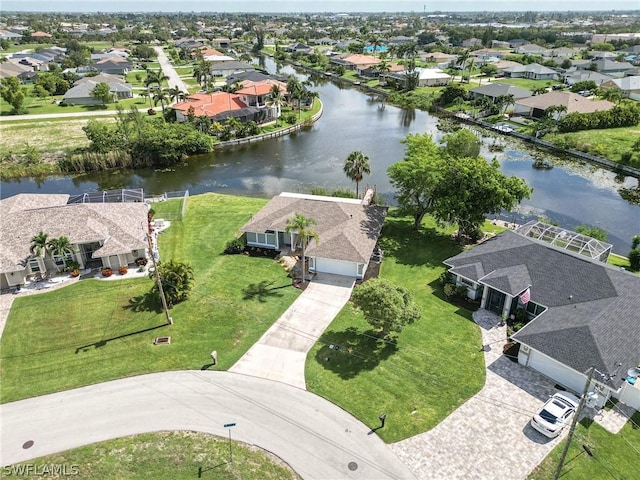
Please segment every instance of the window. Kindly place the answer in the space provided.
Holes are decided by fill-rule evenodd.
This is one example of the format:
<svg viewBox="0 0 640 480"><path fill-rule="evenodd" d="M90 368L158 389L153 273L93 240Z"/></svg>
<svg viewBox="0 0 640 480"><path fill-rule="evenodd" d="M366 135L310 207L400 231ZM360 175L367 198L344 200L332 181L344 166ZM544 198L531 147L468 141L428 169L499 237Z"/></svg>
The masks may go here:
<svg viewBox="0 0 640 480"><path fill-rule="evenodd" d="M534 318L542 313L546 308L540 305L536 304L532 302L528 302L525 308L526 308L527 313L529 314L531 318Z"/></svg>
<svg viewBox="0 0 640 480"><path fill-rule="evenodd" d="M364 264L358 264L357 269L357 274L358 276L362 276L363 274Z"/></svg>
<svg viewBox="0 0 640 480"><path fill-rule="evenodd" d="M476 288L476 284L473 282L463 277L459 276L458 279L460 283L461 284L471 288Z"/></svg>
<svg viewBox="0 0 640 480"><path fill-rule="evenodd" d="M32 273L37 273L41 272L40 264L39 263L38 259L34 258L35 259L31 259L28 264L30 269Z"/></svg>
<svg viewBox="0 0 640 480"><path fill-rule="evenodd" d="M54 262L57 267L64 267L66 263L66 262L70 262L73 261L73 255L70 253L65 254L67 255L62 256L58 255L54 255L53 258Z"/></svg>
<svg viewBox="0 0 640 480"><path fill-rule="evenodd" d="M257 243L256 234L253 232L247 232L246 234L247 242L250 243Z"/></svg>

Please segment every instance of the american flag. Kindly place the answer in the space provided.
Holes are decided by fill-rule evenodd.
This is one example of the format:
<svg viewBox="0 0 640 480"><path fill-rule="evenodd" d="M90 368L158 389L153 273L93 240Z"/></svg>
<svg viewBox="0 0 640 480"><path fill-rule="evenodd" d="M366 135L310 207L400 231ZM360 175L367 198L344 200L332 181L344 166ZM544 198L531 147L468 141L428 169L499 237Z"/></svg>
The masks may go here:
<svg viewBox="0 0 640 480"><path fill-rule="evenodd" d="M528 287L519 297L522 304L526 305L530 300L531 298L530 288Z"/></svg>

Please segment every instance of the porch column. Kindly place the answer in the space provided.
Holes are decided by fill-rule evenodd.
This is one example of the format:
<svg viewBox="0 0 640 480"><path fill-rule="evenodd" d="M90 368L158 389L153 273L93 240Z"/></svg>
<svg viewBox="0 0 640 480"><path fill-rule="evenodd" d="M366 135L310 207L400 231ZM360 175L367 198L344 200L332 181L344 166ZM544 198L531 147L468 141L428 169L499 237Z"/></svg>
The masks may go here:
<svg viewBox="0 0 640 480"><path fill-rule="evenodd" d="M486 302L488 297L488 293L489 289L487 285L482 285L483 289L481 304L480 308L483 309L487 308L486 307Z"/></svg>
<svg viewBox="0 0 640 480"><path fill-rule="evenodd" d="M505 300L501 317L504 319L508 318L509 312L511 308L512 303L515 297L511 297L507 295Z"/></svg>

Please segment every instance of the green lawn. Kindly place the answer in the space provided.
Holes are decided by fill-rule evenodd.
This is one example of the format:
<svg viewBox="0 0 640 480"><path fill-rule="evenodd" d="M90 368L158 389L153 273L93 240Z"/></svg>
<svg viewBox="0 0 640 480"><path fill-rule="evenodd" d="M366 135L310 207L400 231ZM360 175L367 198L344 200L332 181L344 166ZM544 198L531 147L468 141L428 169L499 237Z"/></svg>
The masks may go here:
<svg viewBox="0 0 640 480"><path fill-rule="evenodd" d="M562 480L623 479L638 478L638 460L640 456L640 412L636 412L631 421L627 423L619 433L614 435L608 432L603 428L587 419L581 421L578 425L561 474ZM564 444L563 440L529 476L529 480L551 480L557 467ZM592 451L593 457L589 457L582 448L584 444Z"/></svg>
<svg viewBox="0 0 640 480"><path fill-rule="evenodd" d="M640 125L632 127L586 130L578 132L566 133L554 133L545 135L544 140L548 141L566 148L574 149L601 156L613 161L619 162L623 153L630 150L635 141L640 137Z"/></svg>
<svg viewBox="0 0 640 480"><path fill-rule="evenodd" d="M143 434L106 441L43 457L10 467L13 471L18 472L21 465L35 465L40 472L45 466L58 465L65 465L69 476L78 479L133 479L142 480L171 479L176 480L200 478L221 479L251 478L273 480L300 478L285 463L261 449L245 444L233 441L231 451L234 461L229 464L229 446L228 439L197 432L180 431L178 432L159 432ZM63 478L57 476L51 478Z"/></svg>
<svg viewBox="0 0 640 480"><path fill-rule="evenodd" d="M220 355L216 369L227 370L259 338L300 293L292 284L282 267L272 260L241 255L226 256L221 253L226 243L238 234L238 229L267 202L263 199L207 194L189 197L186 219L176 222L159 237L162 258L189 261L195 270L195 286L189 299L171 309L174 326L167 326L157 300L148 296L153 281L145 278L113 281L85 280L49 293L17 298L11 310L0 344L1 403L114 379L151 372L182 369L199 369L208 364L211 350L216 349ZM274 288L262 296L248 296L247 291L263 280ZM156 336L172 336L171 345L158 347L151 344ZM171 206L173 201L154 204L157 218L162 218L164 205Z"/></svg>
<svg viewBox="0 0 640 480"><path fill-rule="evenodd" d="M444 270L443 260L460 252L446 233L436 228L430 219L418 234L412 230L411 219L388 216L380 243L385 255L381 268L381 276L410 289L423 311L422 319L406 328L393 342L386 343L378 338L360 314L347 305L324 333L307 357L306 370L307 388L339 405L372 427L379 425L378 415L387 413L386 427L377 432L386 442L394 442L433 428L456 408L482 388L485 376L483 355L479 348L481 341L479 329L472 321L470 312L445 301L438 278ZM329 349L330 343L340 345L340 350Z"/></svg>
<svg viewBox="0 0 640 480"><path fill-rule="evenodd" d="M193 67L191 66L186 66L182 67L174 67L174 68L178 74L178 75L182 76L183 75L193 75Z"/></svg>
<svg viewBox="0 0 640 480"><path fill-rule="evenodd" d="M111 103L104 105L72 105L64 106L56 105L53 100L61 101L64 97L62 95L45 98L47 99L36 98L29 96L25 97L24 108L26 114L59 114L80 112L109 111L115 111L117 104L122 105L125 109L133 105L142 105L145 101L141 98L135 98L120 100L116 103ZM0 115L5 116L11 116L12 107L6 101L0 101Z"/></svg>

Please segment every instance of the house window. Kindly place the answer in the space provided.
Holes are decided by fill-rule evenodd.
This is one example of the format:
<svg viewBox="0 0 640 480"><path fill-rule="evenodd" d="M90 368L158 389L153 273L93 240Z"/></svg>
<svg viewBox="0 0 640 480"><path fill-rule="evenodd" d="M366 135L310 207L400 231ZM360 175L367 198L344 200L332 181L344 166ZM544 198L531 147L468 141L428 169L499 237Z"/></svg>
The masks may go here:
<svg viewBox="0 0 640 480"><path fill-rule="evenodd" d="M73 255L70 253L65 254L67 255L62 256L58 255L54 255L53 258L54 262L57 267L64 267L67 262L69 262L73 261Z"/></svg>
<svg viewBox="0 0 640 480"><path fill-rule="evenodd" d="M536 304L532 302L528 302L525 308L527 312L531 318L534 318L542 313L545 309L543 306Z"/></svg>
<svg viewBox="0 0 640 480"><path fill-rule="evenodd" d="M275 246L276 242L276 233L263 233L247 232L247 242L256 244L263 245Z"/></svg>
<svg viewBox="0 0 640 480"><path fill-rule="evenodd" d="M315 271L316 265L316 258L314 257L310 257L309 260L309 269Z"/></svg>
<svg viewBox="0 0 640 480"><path fill-rule="evenodd" d="M256 236L257 235L253 232L246 232L246 236L248 244L249 243L257 243Z"/></svg>
<svg viewBox="0 0 640 480"><path fill-rule="evenodd" d="M34 259L36 258L32 259L31 259L28 264L31 271L31 273L37 273L41 272L40 264L39 263L38 259Z"/></svg>
<svg viewBox="0 0 640 480"><path fill-rule="evenodd" d="M358 264L357 269L357 275L359 276L363 276L364 264Z"/></svg>
<svg viewBox="0 0 640 480"><path fill-rule="evenodd" d="M459 276L458 279L460 284L461 284L467 287L475 289L477 284L463 277Z"/></svg>

